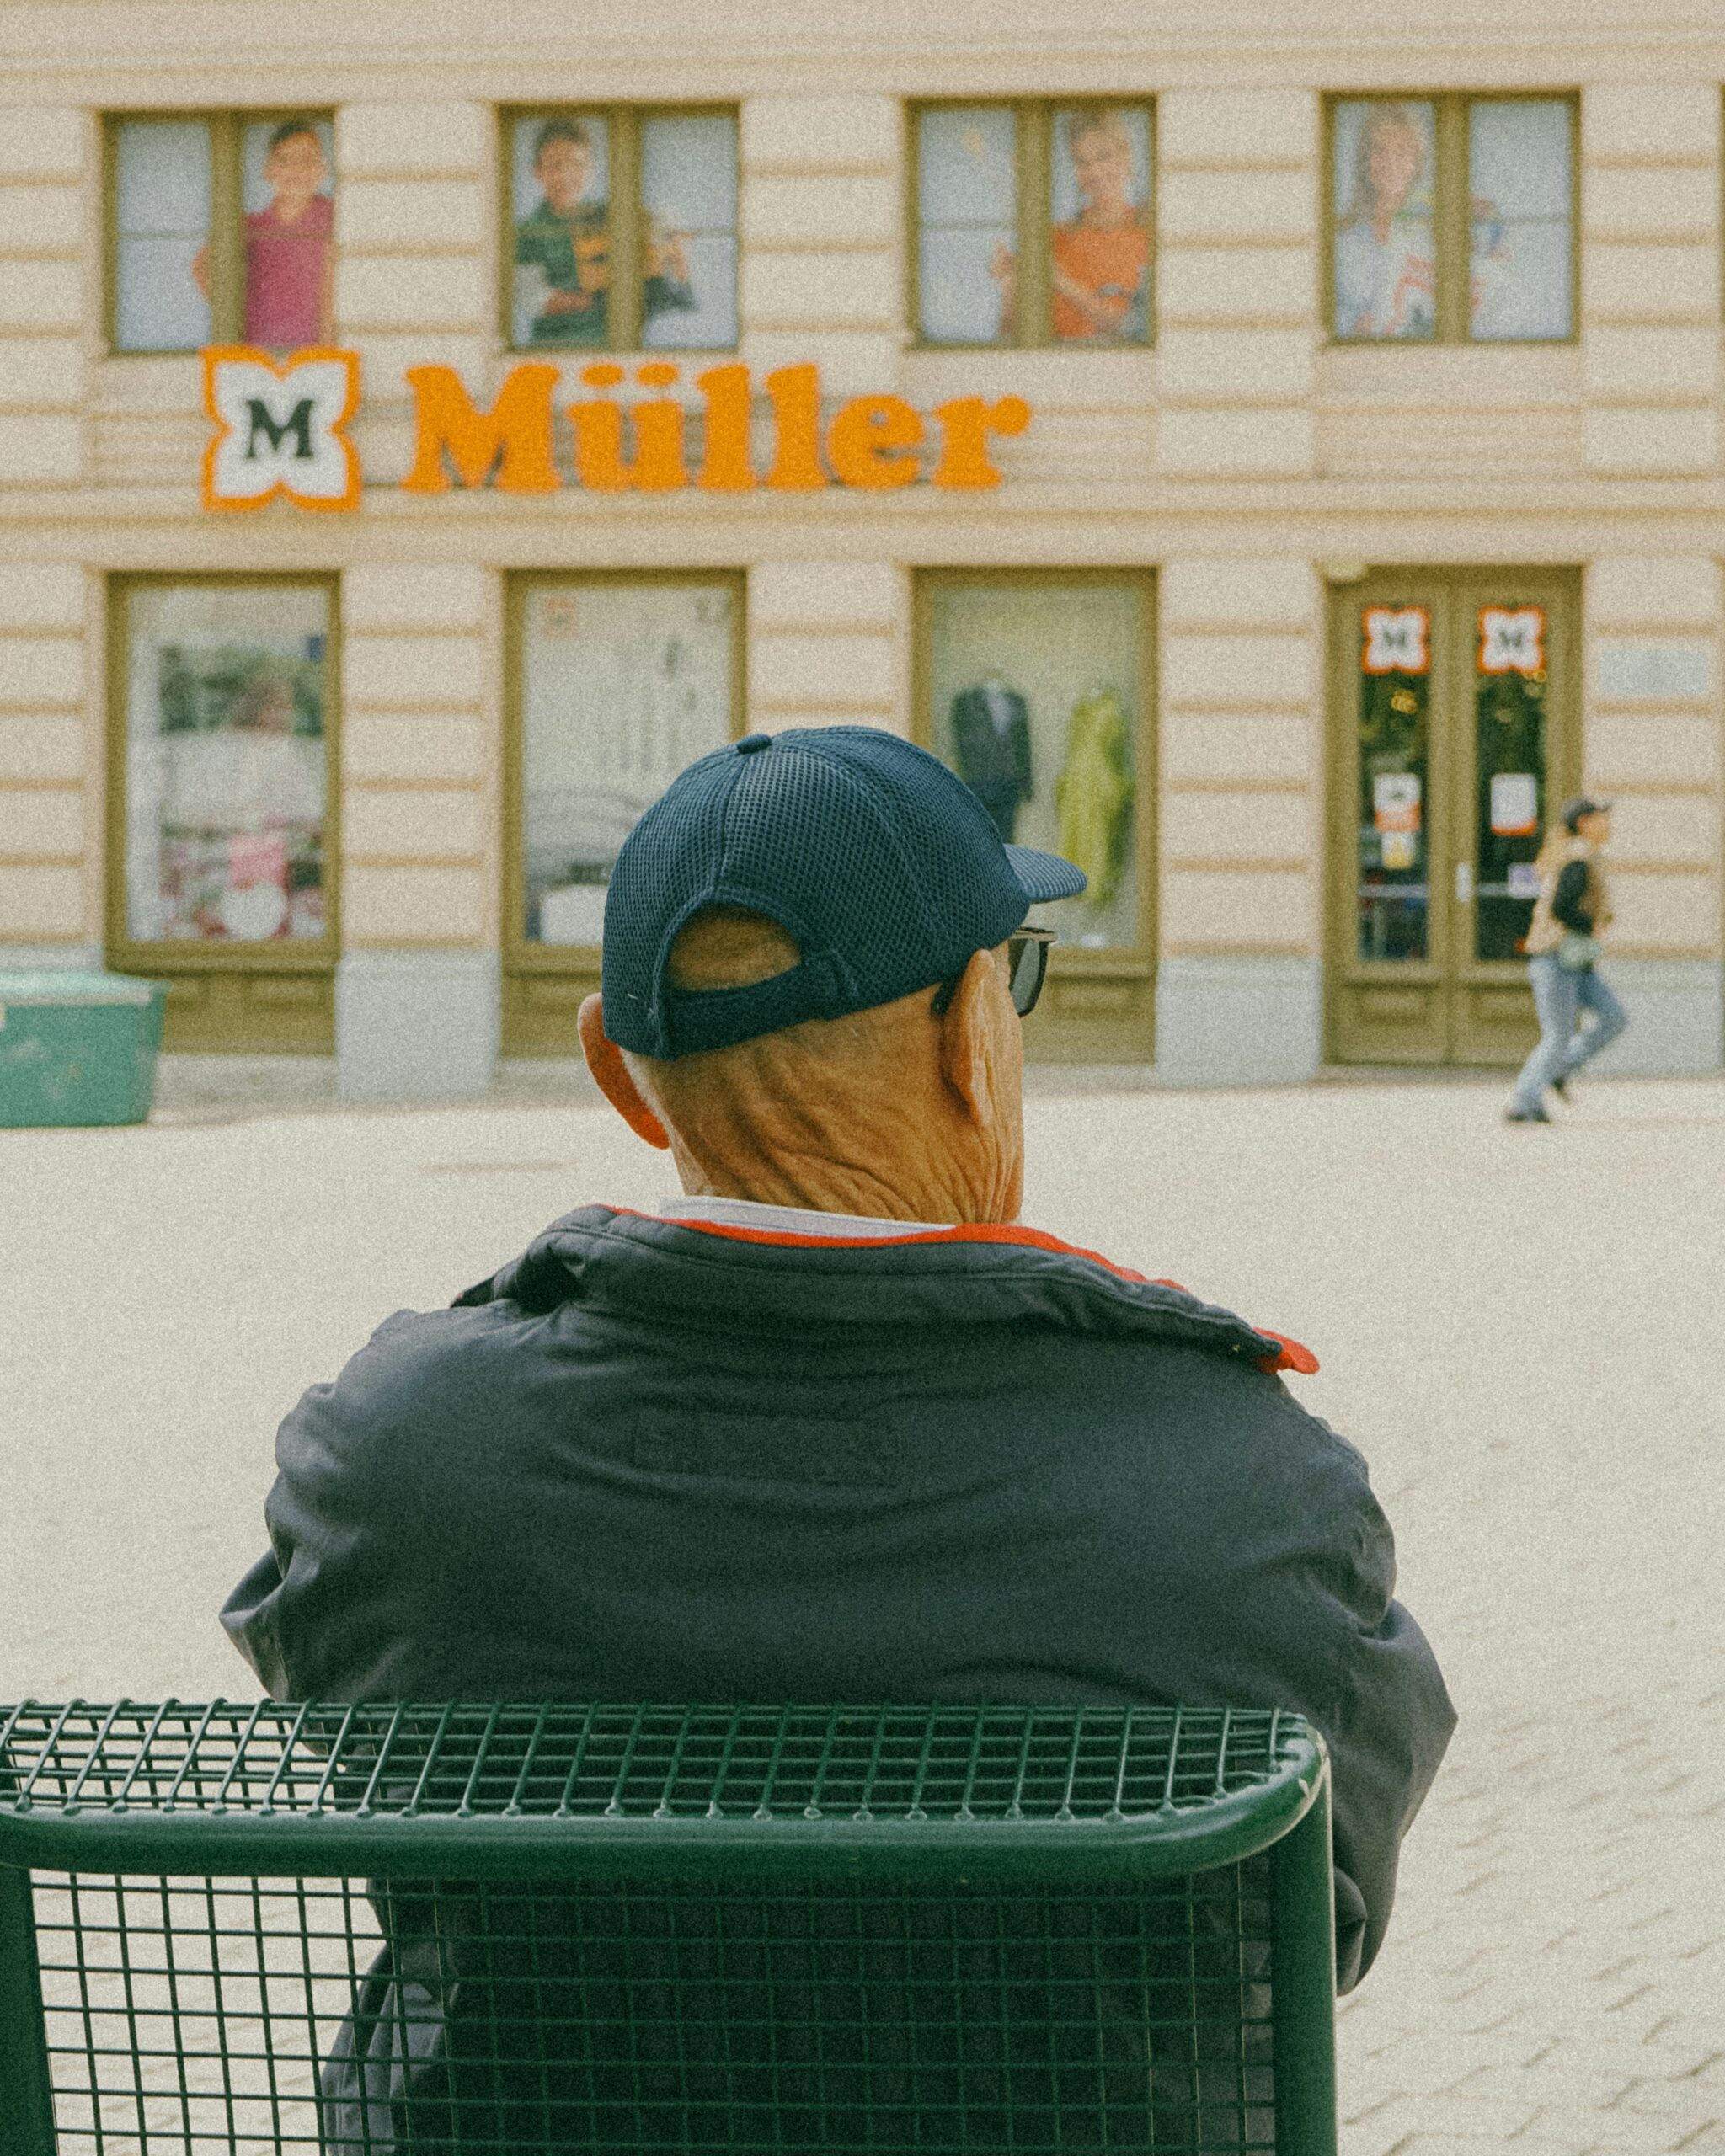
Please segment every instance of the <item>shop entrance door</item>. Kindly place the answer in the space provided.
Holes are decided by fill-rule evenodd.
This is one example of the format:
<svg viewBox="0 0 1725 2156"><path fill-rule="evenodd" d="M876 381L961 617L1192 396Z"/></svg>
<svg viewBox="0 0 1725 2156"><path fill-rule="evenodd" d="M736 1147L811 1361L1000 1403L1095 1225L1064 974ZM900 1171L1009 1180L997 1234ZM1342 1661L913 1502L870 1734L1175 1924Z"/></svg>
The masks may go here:
<svg viewBox="0 0 1725 2156"><path fill-rule="evenodd" d="M1573 571L1379 571L1332 595L1327 1001L1328 1056L1338 1063L1508 1065L1523 1059L1537 1033L1521 950L1537 890L1533 865L1550 819L1580 776L1574 654L1580 580Z"/></svg>

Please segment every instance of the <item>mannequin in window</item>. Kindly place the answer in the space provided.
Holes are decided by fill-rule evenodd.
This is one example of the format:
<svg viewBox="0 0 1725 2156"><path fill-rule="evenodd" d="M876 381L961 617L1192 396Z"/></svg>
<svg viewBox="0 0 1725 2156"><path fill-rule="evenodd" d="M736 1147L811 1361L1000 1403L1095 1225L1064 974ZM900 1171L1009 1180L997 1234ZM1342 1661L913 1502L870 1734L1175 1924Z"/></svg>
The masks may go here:
<svg viewBox="0 0 1725 2156"><path fill-rule="evenodd" d="M1007 687L999 673L990 670L980 682L959 692L953 702L951 719L955 766L960 776L981 801L1005 842L1012 842L1018 808L1033 792L1031 740L1026 699Z"/></svg>
<svg viewBox="0 0 1725 2156"><path fill-rule="evenodd" d="M1065 763L1054 786L1060 846L1090 878L1086 901L1099 912L1113 902L1123 878L1135 786L1130 764L1129 723L1120 697L1111 686L1092 682L1073 708L1069 719Z"/></svg>

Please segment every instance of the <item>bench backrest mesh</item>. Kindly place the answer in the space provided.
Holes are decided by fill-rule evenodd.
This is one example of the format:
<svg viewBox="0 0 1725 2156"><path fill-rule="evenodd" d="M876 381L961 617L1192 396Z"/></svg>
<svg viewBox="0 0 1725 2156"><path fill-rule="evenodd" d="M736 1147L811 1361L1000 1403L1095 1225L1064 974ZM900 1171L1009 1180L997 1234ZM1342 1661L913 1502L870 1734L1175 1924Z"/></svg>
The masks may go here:
<svg viewBox="0 0 1725 2156"><path fill-rule="evenodd" d="M0 2101L38 2116L7 2156L212 2156L231 2151L540 2156L578 2150L975 2152L1334 2149L1327 1802L1322 1748L1295 1716L1157 1710L286 1706L272 1704L0 1709L0 2009L31 2004L31 2044L0 2032Z"/></svg>

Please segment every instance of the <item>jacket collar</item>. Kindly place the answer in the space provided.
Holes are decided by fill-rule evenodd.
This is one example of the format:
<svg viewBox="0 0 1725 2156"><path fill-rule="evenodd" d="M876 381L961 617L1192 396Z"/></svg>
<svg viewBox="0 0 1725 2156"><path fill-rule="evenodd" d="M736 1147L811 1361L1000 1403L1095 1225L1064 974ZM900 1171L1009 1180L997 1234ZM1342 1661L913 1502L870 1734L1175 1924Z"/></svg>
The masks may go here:
<svg viewBox="0 0 1725 2156"><path fill-rule="evenodd" d="M774 1331L1025 1324L1102 1337L1162 1337L1228 1354L1268 1370L1316 1371L1316 1358L1300 1343L1198 1299L1172 1280L1154 1279L1035 1229L1010 1225L964 1225L857 1238L767 1229L715 1220L679 1223L612 1207L590 1206L565 1215L541 1235L521 1257L457 1299L464 1306L509 1299L537 1315L574 1300L693 1326L760 1326Z"/></svg>

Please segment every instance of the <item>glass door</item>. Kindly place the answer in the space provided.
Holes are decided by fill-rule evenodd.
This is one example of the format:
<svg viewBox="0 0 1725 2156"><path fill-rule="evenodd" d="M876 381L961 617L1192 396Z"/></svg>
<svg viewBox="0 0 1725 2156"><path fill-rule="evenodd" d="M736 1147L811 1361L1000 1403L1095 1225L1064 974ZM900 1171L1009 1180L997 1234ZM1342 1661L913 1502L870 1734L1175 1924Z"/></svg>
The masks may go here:
<svg viewBox="0 0 1725 2156"><path fill-rule="evenodd" d="M331 577L136 577L115 582L110 616L107 961L117 969L167 979L164 1044L172 1050L328 1054L334 1048L337 780L334 762L336 586Z"/></svg>
<svg viewBox="0 0 1725 2156"><path fill-rule="evenodd" d="M1525 1054L1535 1029L1521 949L1537 890L1533 867L1550 813L1578 781L1571 639L1576 611L1575 579L1560 572L1383 572L1335 594L1332 623L1331 846L1327 985L1329 1055L1338 1062L1510 1065Z"/></svg>
<svg viewBox="0 0 1725 2156"><path fill-rule="evenodd" d="M1503 573L1458 581L1453 599L1457 696L1454 712L1456 853L1451 869L1454 889L1449 1061L1504 1065L1522 1061L1537 1035L1522 948L1539 889L1535 864L1551 817L1580 780L1578 731L1571 723L1575 700L1570 640L1579 608L1568 604L1571 587L1562 575Z"/></svg>

